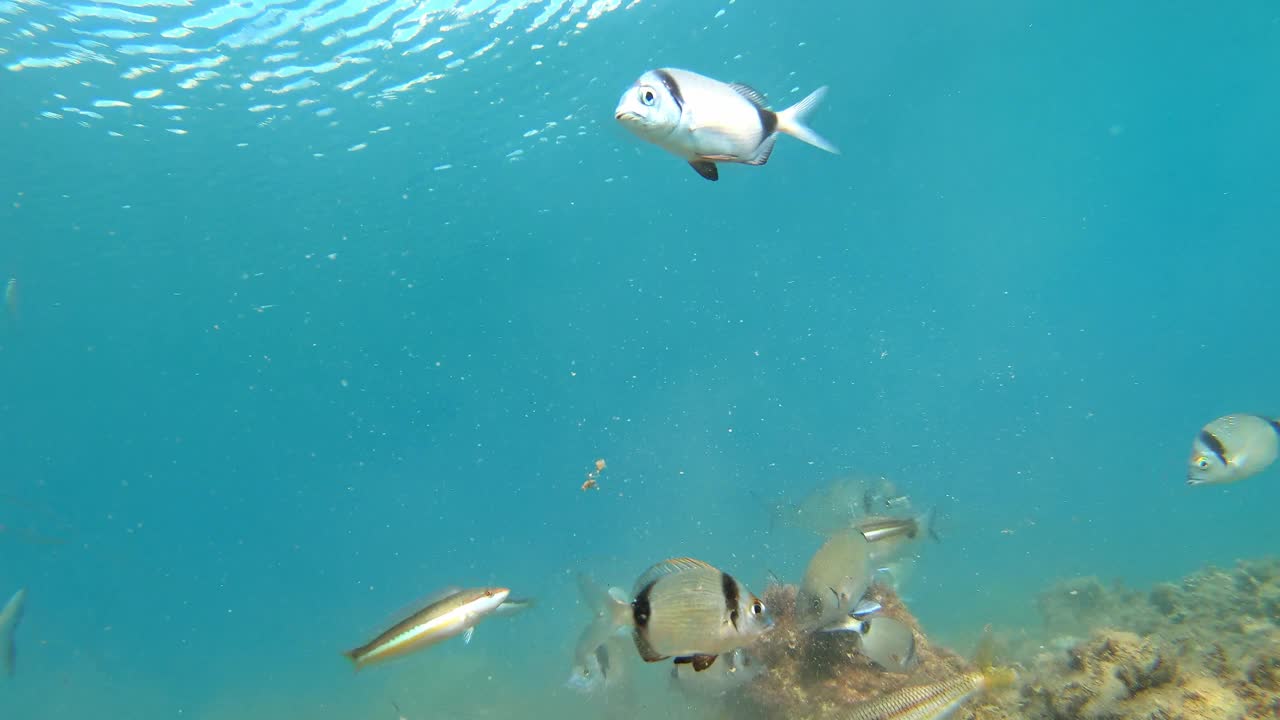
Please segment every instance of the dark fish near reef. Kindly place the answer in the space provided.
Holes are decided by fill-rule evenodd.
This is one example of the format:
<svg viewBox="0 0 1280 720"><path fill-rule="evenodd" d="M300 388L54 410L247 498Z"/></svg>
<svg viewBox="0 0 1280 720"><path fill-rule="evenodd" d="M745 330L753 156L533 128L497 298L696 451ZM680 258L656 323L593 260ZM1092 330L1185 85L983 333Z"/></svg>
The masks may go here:
<svg viewBox="0 0 1280 720"><path fill-rule="evenodd" d="M1238 481L1260 473L1274 463L1280 452L1280 421L1256 415L1241 414L1219 417L1203 427L1194 442L1188 465L1187 485L1228 483Z"/></svg>
<svg viewBox="0 0 1280 720"><path fill-rule="evenodd" d="M357 670L367 665L397 657L424 648L463 633L468 643L476 624L493 612L506 601L511 592L506 588L479 588L452 592L422 608L366 644L344 653L354 664Z"/></svg>
<svg viewBox="0 0 1280 720"><path fill-rule="evenodd" d="M0 671L7 676L13 676L16 666L16 656L14 636L16 628L22 617L25 605L26 591L24 587L18 590L9 600L0 612Z"/></svg>
<svg viewBox="0 0 1280 720"><path fill-rule="evenodd" d="M778 112L768 109L763 95L746 85L722 82L693 72L672 68L662 68L646 72L622 95L615 110L615 118L634 134L685 160L706 180L718 180L717 163L738 163L750 165L765 165L780 134L787 134L828 152L839 153L836 148L804 124L805 118L822 101L827 89L822 87L794 105Z"/></svg>

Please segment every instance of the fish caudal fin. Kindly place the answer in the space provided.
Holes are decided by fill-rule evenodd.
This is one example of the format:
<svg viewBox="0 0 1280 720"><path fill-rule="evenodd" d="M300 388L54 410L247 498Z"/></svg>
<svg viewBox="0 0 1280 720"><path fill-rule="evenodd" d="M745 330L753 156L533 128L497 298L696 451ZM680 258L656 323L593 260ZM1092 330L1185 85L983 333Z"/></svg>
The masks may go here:
<svg viewBox="0 0 1280 720"><path fill-rule="evenodd" d="M352 649L354 650L343 651L342 655L352 663L353 668L353 672L357 672L362 668L363 664L360 659L360 654L359 649Z"/></svg>
<svg viewBox="0 0 1280 720"><path fill-rule="evenodd" d="M16 667L16 656L14 640L15 629L23 614L26 592L25 588L17 591L9 600L0 613L0 672L7 676L12 676Z"/></svg>
<svg viewBox="0 0 1280 720"><path fill-rule="evenodd" d="M942 542L941 538L936 529L936 506L931 508L917 520L918 526L929 537L934 541L938 543Z"/></svg>
<svg viewBox="0 0 1280 720"><path fill-rule="evenodd" d="M839 149L815 132L805 124L806 117L817 107L825 96L828 88L824 86L811 93L801 101L777 113L778 131L792 136L808 144L834 154L839 154Z"/></svg>
<svg viewBox="0 0 1280 720"><path fill-rule="evenodd" d="M576 577L581 598L592 614L592 619L582 631L578 641L577 655L584 657L589 653L593 653L611 637L624 628L630 627L634 623L631 604L617 596L623 594L619 591L598 586L588 575L580 574Z"/></svg>

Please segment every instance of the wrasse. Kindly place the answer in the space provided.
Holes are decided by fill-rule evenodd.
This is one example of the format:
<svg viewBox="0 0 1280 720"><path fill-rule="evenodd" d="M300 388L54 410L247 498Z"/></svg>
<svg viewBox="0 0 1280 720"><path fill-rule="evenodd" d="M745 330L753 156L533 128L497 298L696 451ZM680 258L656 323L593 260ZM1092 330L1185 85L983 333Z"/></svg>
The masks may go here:
<svg viewBox="0 0 1280 720"><path fill-rule="evenodd" d="M453 592L419 610L366 644L344 653L354 664L357 670L367 665L401 656L464 633L468 642L476 624L499 608L508 598L510 590L506 588L479 588Z"/></svg>

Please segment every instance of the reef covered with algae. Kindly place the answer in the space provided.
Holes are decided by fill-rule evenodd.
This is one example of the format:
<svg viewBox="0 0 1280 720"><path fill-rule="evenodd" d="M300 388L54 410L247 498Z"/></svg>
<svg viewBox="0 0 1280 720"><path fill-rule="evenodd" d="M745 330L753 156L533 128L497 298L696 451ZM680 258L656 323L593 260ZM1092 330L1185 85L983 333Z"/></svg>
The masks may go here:
<svg viewBox="0 0 1280 720"><path fill-rule="evenodd" d="M995 632L1000 650L997 663L1014 667L1018 675L1012 687L976 692L951 717L959 720L1257 720L1280 717L1280 560L1241 561L1234 569L1205 568L1177 582L1137 590L1087 577L1061 581L1040 594L1036 602L1043 620L1041 628ZM723 696L719 716L749 720L820 720L877 716L892 720L898 715L856 715L859 708L904 688L936 685L974 671L973 661L929 641L921 626L890 587L874 585L868 597L883 606L875 617L890 617L911 627L915 640L911 661L891 668L870 660L860 647L861 635L852 632L805 633L794 623L795 587L775 584L764 596L777 615L777 626L751 653L768 670Z"/></svg>
<svg viewBox="0 0 1280 720"><path fill-rule="evenodd" d="M1038 602L1049 640L1031 653L1023 642L1023 677L1013 717L1046 720L1129 718L1137 720L1249 720L1280 717L1280 560L1244 560L1232 569L1207 568L1184 578L1180 583L1162 583L1144 592L1117 585L1106 586L1094 577L1061 582L1040 595Z"/></svg>

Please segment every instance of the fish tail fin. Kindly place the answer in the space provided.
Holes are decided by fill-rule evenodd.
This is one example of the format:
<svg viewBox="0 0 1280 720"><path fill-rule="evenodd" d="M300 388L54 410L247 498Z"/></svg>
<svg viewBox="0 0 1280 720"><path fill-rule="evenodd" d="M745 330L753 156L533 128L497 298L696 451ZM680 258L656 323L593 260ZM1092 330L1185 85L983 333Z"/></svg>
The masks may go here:
<svg viewBox="0 0 1280 720"><path fill-rule="evenodd" d="M588 575L579 572L577 579L580 597L594 615L598 623L609 628L609 634L633 623L630 602L615 596L614 592L599 585Z"/></svg>
<svg viewBox="0 0 1280 720"><path fill-rule="evenodd" d="M357 648L352 650L344 651L341 654L351 662L353 667L353 672L359 672L362 666L362 664L359 659L359 652Z"/></svg>
<svg viewBox="0 0 1280 720"><path fill-rule="evenodd" d="M18 590L9 600L0 612L0 672L7 676L12 676L16 667L16 659L14 639L15 629L23 614L26 592L25 588Z"/></svg>
<svg viewBox="0 0 1280 720"><path fill-rule="evenodd" d="M827 93L828 88L824 86L814 91L799 102L777 113L778 131L788 134L806 143L836 155L841 152L834 145L819 135L805 124L806 118L820 103Z"/></svg>

